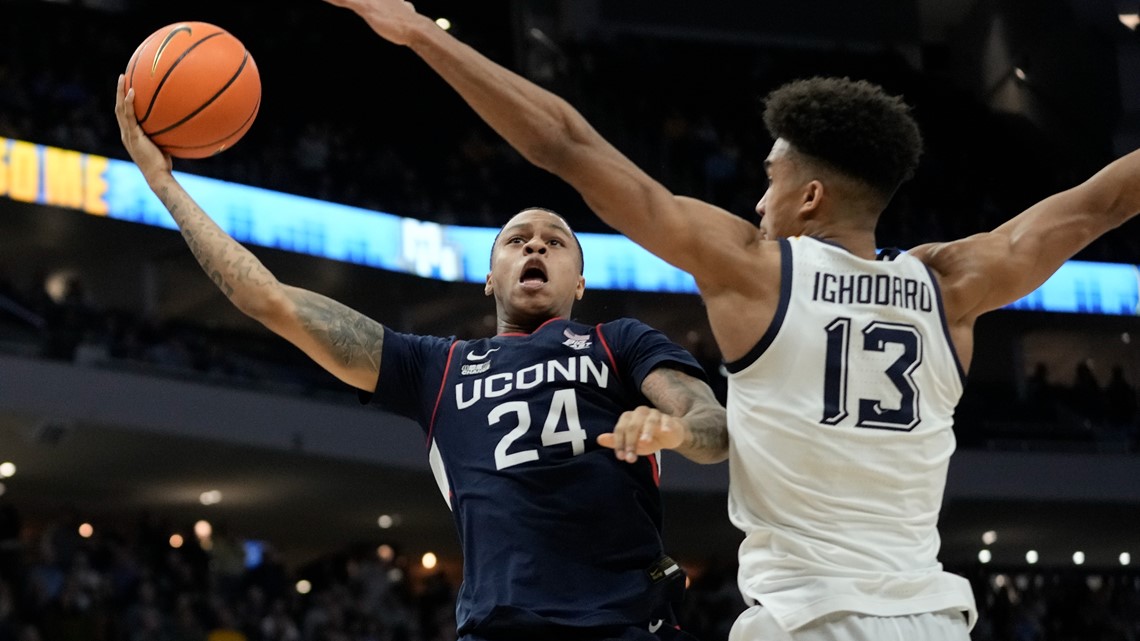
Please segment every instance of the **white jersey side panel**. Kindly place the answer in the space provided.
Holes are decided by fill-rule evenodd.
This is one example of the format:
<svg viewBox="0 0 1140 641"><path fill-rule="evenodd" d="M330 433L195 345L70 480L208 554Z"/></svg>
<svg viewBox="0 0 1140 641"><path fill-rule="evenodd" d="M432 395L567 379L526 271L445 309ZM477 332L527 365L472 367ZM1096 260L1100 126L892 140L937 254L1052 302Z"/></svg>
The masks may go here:
<svg viewBox="0 0 1140 641"><path fill-rule="evenodd" d="M750 355L729 365L728 420L730 431L730 519L746 534L740 548L739 586L744 596L765 606L788 631L839 610L889 617L957 608L968 613L971 628L977 616L969 581L941 570L937 525L950 457L956 447L951 421L965 378L948 336L937 285L923 263L903 253L892 260L867 261L828 243L804 237L784 240L782 302L773 325Z"/></svg>

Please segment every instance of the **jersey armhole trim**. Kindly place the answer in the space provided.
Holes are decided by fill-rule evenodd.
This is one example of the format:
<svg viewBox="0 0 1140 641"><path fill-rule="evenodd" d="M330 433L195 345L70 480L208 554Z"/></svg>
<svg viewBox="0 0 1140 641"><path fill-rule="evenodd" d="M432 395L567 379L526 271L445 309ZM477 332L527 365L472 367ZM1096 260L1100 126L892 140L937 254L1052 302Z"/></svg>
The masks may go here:
<svg viewBox="0 0 1140 641"><path fill-rule="evenodd" d="M621 372L607 340L606 339L603 332L601 322L595 326L595 327L599 340L618 380L621 381Z"/></svg>
<svg viewBox="0 0 1140 641"><path fill-rule="evenodd" d="M771 323L765 333L758 342L746 355L734 361L725 363L726 369L732 374L738 373L753 363L762 355L775 339L785 319L790 300L792 289L792 278L793 274L791 245L788 239L779 239L780 248L781 280L779 295L779 302Z"/></svg>
<svg viewBox="0 0 1140 641"><path fill-rule="evenodd" d="M445 369L441 380L439 389L428 427L425 446L430 447L432 442L434 427L444 391L446 387L452 363L452 358L456 348L460 341L453 341L449 349Z"/></svg>
<svg viewBox="0 0 1140 641"><path fill-rule="evenodd" d="M965 387L967 380L967 374L961 362L954 342L950 332L939 282L930 266L923 263L923 265L929 275L934 291L938 307L940 320L952 358L956 366L960 379L961 384Z"/></svg>

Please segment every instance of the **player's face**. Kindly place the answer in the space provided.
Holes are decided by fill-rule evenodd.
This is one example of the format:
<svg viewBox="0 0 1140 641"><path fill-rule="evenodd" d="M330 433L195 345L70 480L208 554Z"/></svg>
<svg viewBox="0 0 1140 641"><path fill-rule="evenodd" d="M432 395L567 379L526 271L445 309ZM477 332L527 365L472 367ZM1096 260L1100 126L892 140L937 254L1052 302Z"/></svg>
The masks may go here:
<svg viewBox="0 0 1140 641"><path fill-rule="evenodd" d="M768 179L768 186L763 196L756 206L756 211L761 217L760 228L764 237L768 239L784 238L803 234L804 218L800 215L804 201L804 191L805 183L802 172L794 160L789 143L780 137L775 142L765 162L765 166Z"/></svg>
<svg viewBox="0 0 1140 641"><path fill-rule="evenodd" d="M574 302L582 297L584 290L584 279L580 273L581 268L579 250L575 238L561 217L542 210L527 210L515 216L504 226L495 245L491 270L487 278L486 293L495 295L501 311L509 317L520 316L530 319L539 318L543 321L555 317L568 317Z"/></svg>

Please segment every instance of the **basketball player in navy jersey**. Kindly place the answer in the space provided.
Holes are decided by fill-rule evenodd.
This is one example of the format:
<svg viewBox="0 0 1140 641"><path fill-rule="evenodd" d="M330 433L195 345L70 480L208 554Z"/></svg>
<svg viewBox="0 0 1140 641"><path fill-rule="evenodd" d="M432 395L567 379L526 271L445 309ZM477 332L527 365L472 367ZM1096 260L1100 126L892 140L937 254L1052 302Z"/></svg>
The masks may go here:
<svg viewBox="0 0 1140 641"><path fill-rule="evenodd" d="M539 208L526 209L509 220L494 241L485 292L496 300L497 336L472 341L400 333L320 294L282 284L246 249L222 231L181 187L171 172L171 161L142 133L120 76L116 107L123 143L150 186L174 218L199 264L237 307L298 347L339 379L359 389L373 403L417 420L426 432L431 468L458 527L465 566L457 602L458 634L465 641L646 641L693 638L678 628L672 609L684 593L684 572L663 552L658 450L667 447L699 462L718 462L727 458L726 417L694 357L656 330L630 318L594 325L570 320L573 304L584 294L583 257L577 237L558 214Z"/></svg>
<svg viewBox="0 0 1140 641"><path fill-rule="evenodd" d="M971 359L975 319L1031 293L1083 247L1140 212L1140 151L1117 160L1080 185L1039 202L992 231L949 242L924 245L905 252L879 251L874 231L884 207L918 164L923 140L906 104L868 82L818 77L789 83L768 95L763 119L774 141L766 163L769 185L756 207L759 226L705 202L672 194L609 144L566 101L487 59L400 0L325 0L356 11L383 38L412 49L528 160L569 182L603 220L655 254L696 277L717 343L729 369L730 517L746 536L739 550L739 587L752 606L736 620L730 640L965 641L978 616L968 581L941 570L937 525L949 458L955 448L952 421Z"/></svg>

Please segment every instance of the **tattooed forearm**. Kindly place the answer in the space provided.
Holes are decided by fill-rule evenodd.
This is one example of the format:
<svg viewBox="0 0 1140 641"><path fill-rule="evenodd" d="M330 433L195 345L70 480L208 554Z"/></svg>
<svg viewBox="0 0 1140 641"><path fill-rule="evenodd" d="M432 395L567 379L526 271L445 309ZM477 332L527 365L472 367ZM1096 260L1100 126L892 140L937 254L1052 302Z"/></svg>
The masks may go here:
<svg viewBox="0 0 1140 641"><path fill-rule="evenodd" d="M728 435L725 410L716 399L710 387L702 381L674 369L659 368L646 377L642 386L643 394L661 411L684 419L688 427L686 443L676 451L695 461L703 463L716 463L728 457Z"/></svg>
<svg viewBox="0 0 1140 641"><path fill-rule="evenodd" d="M157 172L147 178L149 185L174 219L188 247L206 274L237 308L305 352L310 358L343 381L362 389L372 391L377 381L384 332L383 326L345 306L312 292L282 284L251 252L214 222L168 172Z"/></svg>
<svg viewBox="0 0 1140 641"><path fill-rule="evenodd" d="M344 305L326 297L304 289L286 288L287 295L294 303L297 316L308 335L319 343L339 364L352 369L362 369L378 372L380 356L383 344L384 328L380 323Z"/></svg>
<svg viewBox="0 0 1140 641"><path fill-rule="evenodd" d="M221 291L230 299L239 305L263 293L263 286L275 286L277 281L251 252L228 235L198 207L186 192L180 189L172 189L170 185L161 185L154 191L178 225L184 240L204 271Z"/></svg>

